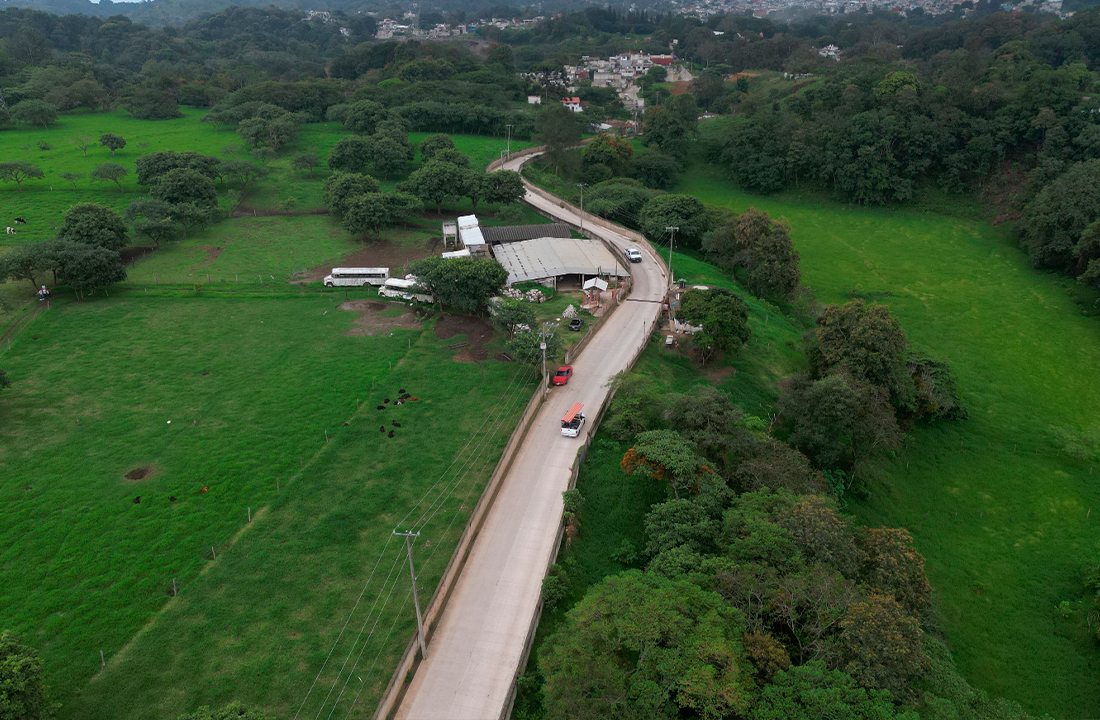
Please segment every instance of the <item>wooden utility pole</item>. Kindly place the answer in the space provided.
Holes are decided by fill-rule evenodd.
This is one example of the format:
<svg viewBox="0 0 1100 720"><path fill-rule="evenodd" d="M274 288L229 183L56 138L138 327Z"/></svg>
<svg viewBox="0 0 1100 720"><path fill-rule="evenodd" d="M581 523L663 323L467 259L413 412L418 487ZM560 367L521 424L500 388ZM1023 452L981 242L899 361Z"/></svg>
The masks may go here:
<svg viewBox="0 0 1100 720"><path fill-rule="evenodd" d="M405 543L409 561L412 590L418 630L418 637L422 658L426 658L426 640L421 611L419 603L416 578L411 551L411 543L410 538L414 538L419 537L419 532L414 533L410 531L402 533L394 530L392 535L403 536L405 539Z"/></svg>

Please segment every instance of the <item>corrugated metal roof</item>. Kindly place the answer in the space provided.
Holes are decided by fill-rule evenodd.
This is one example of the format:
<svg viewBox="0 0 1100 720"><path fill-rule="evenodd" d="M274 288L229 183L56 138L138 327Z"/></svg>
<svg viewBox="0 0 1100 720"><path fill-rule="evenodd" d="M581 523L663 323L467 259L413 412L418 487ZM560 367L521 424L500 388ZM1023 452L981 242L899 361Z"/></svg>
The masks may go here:
<svg viewBox="0 0 1100 720"><path fill-rule="evenodd" d="M570 238L538 238L494 246L494 255L509 273L507 284L572 274L593 275L597 274L624 277L629 273L599 240Z"/></svg>
<svg viewBox="0 0 1100 720"><path fill-rule="evenodd" d="M553 237L568 238L571 234L567 225L560 223L550 223L548 224L503 226L495 227L481 227L482 234L485 240L490 243L496 243L513 242L544 237Z"/></svg>

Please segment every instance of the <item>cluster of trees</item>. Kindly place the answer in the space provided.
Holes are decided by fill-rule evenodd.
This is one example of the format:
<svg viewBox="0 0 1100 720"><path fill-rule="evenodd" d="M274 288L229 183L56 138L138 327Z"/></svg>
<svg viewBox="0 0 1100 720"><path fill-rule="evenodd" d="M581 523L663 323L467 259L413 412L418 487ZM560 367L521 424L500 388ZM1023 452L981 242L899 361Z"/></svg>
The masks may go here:
<svg viewBox="0 0 1100 720"><path fill-rule="evenodd" d="M658 397L650 381L635 377L622 381L603 427L629 446L620 463L624 473L667 485L670 499L652 507L645 520L645 547L625 547L614 555L624 570L591 587L538 654L543 704L550 718L743 717L755 720L812 720L823 717L907 719L924 716L994 719L1025 717L1018 709L971 690L957 674L944 647L924 631L931 619L932 592L924 572L924 561L906 530L860 527L842 514L826 477L805 454L769 434L764 420L747 415L722 392L706 384L682 395ZM544 587L544 598L553 603L569 567L556 567ZM569 512L584 516L584 498L570 497Z"/></svg>
<svg viewBox="0 0 1100 720"><path fill-rule="evenodd" d="M464 197L471 199L475 209L479 201L508 205L521 199L525 193L520 175L511 171L499 171L488 174L469 168L469 158L456 150L450 137L443 135L430 136L421 143L420 150L424 164L399 184L397 193L381 193L378 181L367 172L372 170L393 173L398 172L414 154L406 135L389 135L391 128L400 128L400 118L391 114L369 127L375 131L371 137L349 136L338 142L329 156L328 165L335 171L325 182L324 202L334 216L341 218L346 230L355 233L378 233L382 228L405 222L410 215L421 210L424 204L433 205L441 213L443 204ZM397 159L390 165L381 148L391 147L395 157L399 155L401 168L397 168ZM349 122L364 128L354 119L363 115L349 114Z"/></svg>
<svg viewBox="0 0 1100 720"><path fill-rule="evenodd" d="M431 257L411 263L409 267L410 273L416 276L417 285L426 293L434 297L441 308L448 307L460 313L472 314L481 311L492 297L498 293L507 279L507 272L499 262L489 259Z"/></svg>
<svg viewBox="0 0 1100 720"><path fill-rule="evenodd" d="M790 237L790 226L783 220L774 220L766 213L749 207L743 214L720 225L702 238L702 248L708 261L736 275L742 284L757 296L778 300L786 300L793 296L800 284L799 256Z"/></svg>

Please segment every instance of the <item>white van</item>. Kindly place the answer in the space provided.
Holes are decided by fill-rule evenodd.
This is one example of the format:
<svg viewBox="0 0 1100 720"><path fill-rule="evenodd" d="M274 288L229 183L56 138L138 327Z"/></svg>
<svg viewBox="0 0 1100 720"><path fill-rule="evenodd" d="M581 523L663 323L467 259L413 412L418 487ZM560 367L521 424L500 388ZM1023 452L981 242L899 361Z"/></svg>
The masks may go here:
<svg viewBox="0 0 1100 720"><path fill-rule="evenodd" d="M379 296L411 301L417 301L427 303L433 303L434 299L432 295L415 292L417 284L414 276L408 276L404 279L392 278L386 280L382 287L379 290Z"/></svg>
<svg viewBox="0 0 1100 720"><path fill-rule="evenodd" d="M389 277L389 268L333 268L330 275L326 276L323 281L326 287L358 287L367 285L382 286Z"/></svg>

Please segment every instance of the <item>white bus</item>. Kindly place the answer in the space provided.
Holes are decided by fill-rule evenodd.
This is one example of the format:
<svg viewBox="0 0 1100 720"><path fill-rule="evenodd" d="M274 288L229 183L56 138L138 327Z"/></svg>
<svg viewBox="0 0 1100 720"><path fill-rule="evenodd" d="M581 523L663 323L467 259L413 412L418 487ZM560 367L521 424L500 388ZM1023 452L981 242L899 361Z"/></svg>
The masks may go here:
<svg viewBox="0 0 1100 720"><path fill-rule="evenodd" d="M330 275L324 278L324 285L328 287L355 287L369 285L380 286L384 284L389 277L389 268L333 268Z"/></svg>
<svg viewBox="0 0 1100 720"><path fill-rule="evenodd" d="M405 279L401 279L393 278L387 279L383 285L379 290L379 296L411 301L417 301L427 303L433 303L434 299L432 295L415 292L416 284L415 277L409 276Z"/></svg>

